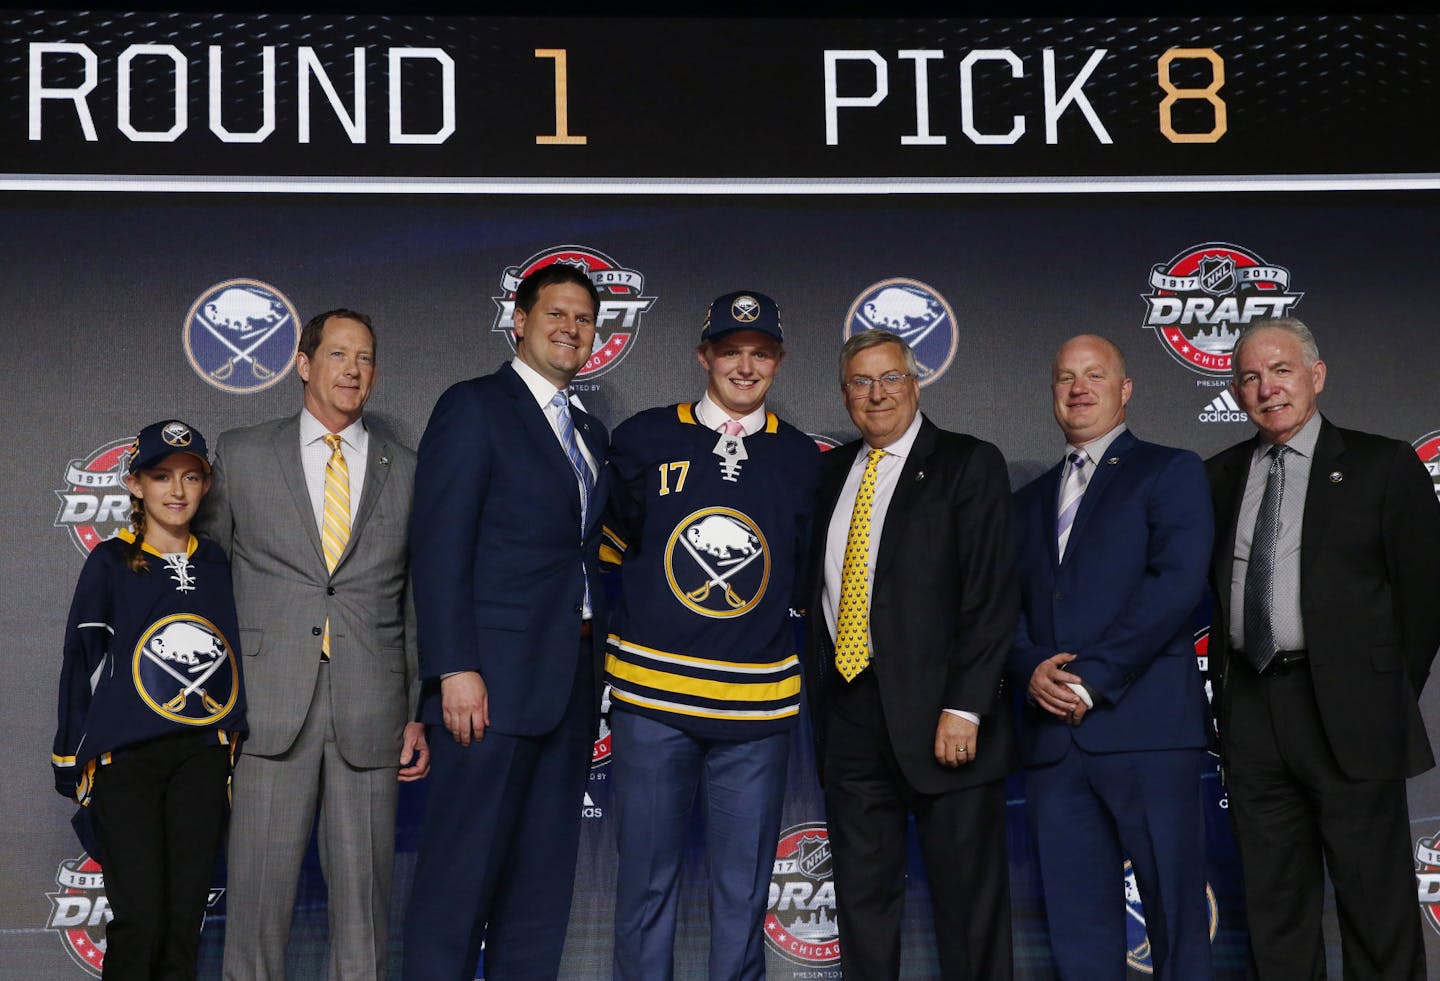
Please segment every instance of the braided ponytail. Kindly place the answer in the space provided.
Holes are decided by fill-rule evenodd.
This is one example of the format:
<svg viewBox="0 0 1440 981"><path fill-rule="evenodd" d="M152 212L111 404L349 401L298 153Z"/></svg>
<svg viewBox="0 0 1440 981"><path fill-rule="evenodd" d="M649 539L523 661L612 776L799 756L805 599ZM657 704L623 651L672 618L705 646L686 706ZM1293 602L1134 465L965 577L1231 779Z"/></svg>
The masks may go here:
<svg viewBox="0 0 1440 981"><path fill-rule="evenodd" d="M148 571L149 565L143 551L144 536L146 521L146 515L143 500L131 494L132 505L131 518L135 538L128 546L126 557L127 564L132 571L139 573Z"/></svg>

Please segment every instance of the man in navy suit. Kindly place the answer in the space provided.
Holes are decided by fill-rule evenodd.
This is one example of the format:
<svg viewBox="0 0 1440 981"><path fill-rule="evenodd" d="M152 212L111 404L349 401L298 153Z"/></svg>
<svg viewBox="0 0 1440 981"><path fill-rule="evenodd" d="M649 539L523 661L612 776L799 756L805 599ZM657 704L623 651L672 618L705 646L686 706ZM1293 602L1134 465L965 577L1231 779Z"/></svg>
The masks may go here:
<svg viewBox="0 0 1440 981"><path fill-rule="evenodd" d="M1205 696L1194 653L1190 615L1203 595L1213 532L1206 474L1198 455L1137 440L1124 423L1132 386L1119 348L1102 337L1081 334L1059 348L1052 370L1054 415L1066 439L1064 460L1015 494L1023 608L1007 671L1027 693L1020 743L1028 781L1028 809L1041 873L1054 958L1061 978L1089 981L1126 978L1126 908L1122 868L1128 858L1142 901L1157 979L1211 978L1201 775L1207 741Z"/></svg>
<svg viewBox="0 0 1440 981"><path fill-rule="evenodd" d="M516 290L514 319L516 358L493 374L456 384L440 397L420 444L411 540L422 680L421 719L430 726L435 780L424 823L406 929L405 977L416 981L472 979L483 942L487 979L557 977L572 894L585 782L596 728L600 585L597 562L607 437L604 426L570 403L565 389L591 355L600 300L584 271L558 263L531 273Z"/></svg>

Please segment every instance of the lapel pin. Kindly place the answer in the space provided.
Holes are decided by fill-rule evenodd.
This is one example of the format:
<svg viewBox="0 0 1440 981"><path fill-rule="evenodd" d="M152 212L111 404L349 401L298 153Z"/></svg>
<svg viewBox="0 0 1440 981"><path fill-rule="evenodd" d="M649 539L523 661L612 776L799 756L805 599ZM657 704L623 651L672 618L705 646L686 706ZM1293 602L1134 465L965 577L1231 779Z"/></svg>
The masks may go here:
<svg viewBox="0 0 1440 981"><path fill-rule="evenodd" d="M1339 471L1332 471L1329 475L1330 482L1337 484L1343 481L1344 477L1343 473Z"/></svg>
<svg viewBox="0 0 1440 981"><path fill-rule="evenodd" d="M383 466L388 466L390 463L388 456L380 456L379 463Z"/></svg>
<svg viewBox="0 0 1440 981"><path fill-rule="evenodd" d="M1106 460L1107 465L1111 465L1112 466L1117 465L1120 461L1118 457L1111 457Z"/></svg>
<svg viewBox="0 0 1440 981"><path fill-rule="evenodd" d="M916 472L915 478L914 478L917 483L925 479L925 472L922 470Z"/></svg>

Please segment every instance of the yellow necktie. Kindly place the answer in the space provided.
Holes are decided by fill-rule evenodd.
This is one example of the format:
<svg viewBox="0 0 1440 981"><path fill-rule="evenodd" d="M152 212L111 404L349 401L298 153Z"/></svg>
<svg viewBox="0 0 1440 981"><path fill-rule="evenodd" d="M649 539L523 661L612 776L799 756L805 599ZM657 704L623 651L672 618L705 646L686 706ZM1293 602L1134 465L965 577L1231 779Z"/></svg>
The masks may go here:
<svg viewBox="0 0 1440 981"><path fill-rule="evenodd" d="M840 594L837 612L835 654L836 667L847 682L853 680L870 663L867 582L867 568L870 546L871 515L879 460L886 454L882 449L870 449L867 464L859 487L851 517L842 567Z"/></svg>
<svg viewBox="0 0 1440 981"><path fill-rule="evenodd" d="M332 451L325 470L322 534L322 546L328 572L333 573L345 549L350 533L350 486L348 465L341 449L341 436L328 432L322 438ZM328 660L330 656L330 624L327 616L322 637L322 657Z"/></svg>

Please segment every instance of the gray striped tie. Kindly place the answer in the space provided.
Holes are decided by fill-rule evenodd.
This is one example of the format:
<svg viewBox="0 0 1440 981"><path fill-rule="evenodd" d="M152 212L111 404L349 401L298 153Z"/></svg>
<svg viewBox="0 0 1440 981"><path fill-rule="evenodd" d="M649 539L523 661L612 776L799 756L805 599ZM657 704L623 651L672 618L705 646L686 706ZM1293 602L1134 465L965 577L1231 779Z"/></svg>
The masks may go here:
<svg viewBox="0 0 1440 981"><path fill-rule="evenodd" d="M1253 533L1244 587L1244 634L1245 648L1257 672L1263 672L1277 653L1273 619L1273 589L1276 557L1285 480L1284 456L1290 449L1278 443L1266 453L1271 462Z"/></svg>

